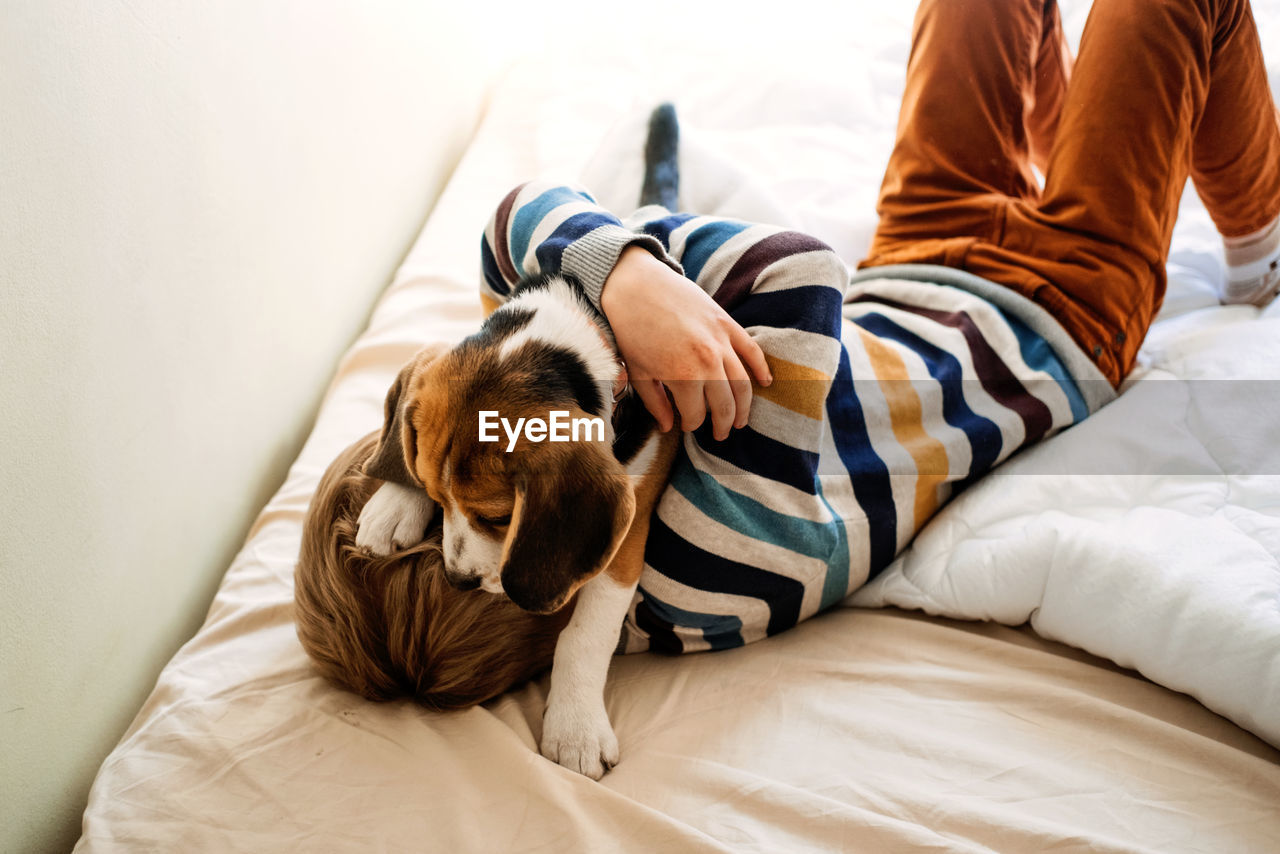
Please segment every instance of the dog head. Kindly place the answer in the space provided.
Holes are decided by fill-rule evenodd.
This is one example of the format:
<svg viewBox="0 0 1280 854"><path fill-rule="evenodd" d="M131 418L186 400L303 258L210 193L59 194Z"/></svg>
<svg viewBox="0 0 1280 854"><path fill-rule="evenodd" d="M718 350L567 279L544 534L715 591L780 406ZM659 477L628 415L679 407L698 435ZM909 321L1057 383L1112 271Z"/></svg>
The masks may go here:
<svg viewBox="0 0 1280 854"><path fill-rule="evenodd" d="M446 576L455 586L505 593L517 606L536 613L552 613L565 605L580 586L609 564L631 522L636 501L629 477L612 453L612 399L620 369L607 333L573 285L558 276L522 283L511 301L491 315L480 331L455 347L423 350L401 373L388 394L379 447L364 470L373 477L420 486L439 504L443 517L443 550ZM565 440L558 440L553 425L558 423Z"/></svg>

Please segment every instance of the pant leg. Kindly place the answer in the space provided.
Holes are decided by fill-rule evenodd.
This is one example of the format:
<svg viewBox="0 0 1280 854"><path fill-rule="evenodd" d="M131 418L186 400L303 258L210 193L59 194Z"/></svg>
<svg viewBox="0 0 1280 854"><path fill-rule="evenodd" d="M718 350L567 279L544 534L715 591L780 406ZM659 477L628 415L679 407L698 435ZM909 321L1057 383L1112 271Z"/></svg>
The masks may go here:
<svg viewBox="0 0 1280 854"><path fill-rule="evenodd" d="M1038 44L1034 72L1033 102L1025 117L1032 163L1043 173L1047 170L1048 161L1060 124L1060 117L1074 63L1073 57L1055 0L1047 0L1042 17L1042 28Z"/></svg>
<svg viewBox="0 0 1280 854"><path fill-rule="evenodd" d="M1195 187L1219 230L1226 238L1246 235L1266 227L1280 212L1280 115L1267 82L1260 43L1249 3L1238 3L1229 8L1217 22L1209 68L1210 82L1206 102L1193 140L1191 169Z"/></svg>
<svg viewBox="0 0 1280 854"><path fill-rule="evenodd" d="M1004 199L978 193L962 205L987 211L986 232L974 228L969 239L959 237L939 217L932 220L942 237L922 229L883 228L864 267L890 263L941 263L965 269L1016 290L1050 310L1114 385L1127 374L1164 295L1166 261L1180 194L1193 167L1198 187L1222 233L1237 236L1262 227L1280 212L1280 135L1247 0L1096 0L1060 113L1042 196L1010 192ZM936 40L921 42L951 63L958 48ZM934 108L954 113L961 100L952 81L950 105L943 101ZM950 3L931 5L931 14L955 14ZM968 138L990 146L990 135L974 134ZM913 195L928 212L927 192ZM904 98L903 111L916 110L916 102ZM889 210L894 219L905 221L910 214ZM986 49L982 42L973 42L974 53Z"/></svg>
<svg viewBox="0 0 1280 854"><path fill-rule="evenodd" d="M1268 225L1280 206L1280 129L1248 0L1100 0L1093 6L1081 43L1076 82L1062 118L1063 139L1051 160L1041 212L1046 221L1065 227L1081 227L1112 242L1132 244L1152 264L1163 264L1185 181L1190 170L1215 222L1227 237L1247 233Z"/></svg>
<svg viewBox="0 0 1280 854"><path fill-rule="evenodd" d="M1047 170L1045 190L1039 203L1012 202L999 243L975 246L964 261L968 270L1018 288L1050 309L1116 385L1127 374L1163 298L1166 282L1165 267L1180 197L1193 164L1215 221L1229 234L1259 229L1280 212L1280 133L1247 0L1098 0L1091 10Z"/></svg>
<svg viewBox="0 0 1280 854"><path fill-rule="evenodd" d="M1052 143L1071 65L1055 2L1042 0L923 0L916 14L906 80L895 143L878 200L879 225L864 266L909 262L955 263L973 239L996 240L1001 232L1005 197L1038 199L1040 190L1032 169L1033 153L1042 161Z"/></svg>

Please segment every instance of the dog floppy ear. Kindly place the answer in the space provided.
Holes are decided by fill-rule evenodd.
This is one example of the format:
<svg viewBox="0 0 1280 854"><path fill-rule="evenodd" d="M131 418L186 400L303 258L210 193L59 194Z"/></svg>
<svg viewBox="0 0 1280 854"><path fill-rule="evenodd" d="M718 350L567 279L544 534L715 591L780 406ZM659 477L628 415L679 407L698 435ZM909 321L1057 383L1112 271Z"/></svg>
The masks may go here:
<svg viewBox="0 0 1280 854"><path fill-rule="evenodd" d="M629 529L635 512L635 497L624 469L613 457L607 446L584 443L553 456L544 452L530 455L532 466L521 466L516 473L516 497L510 529L503 555L501 575L503 589L511 601L528 612L550 613L564 606L575 589L609 564Z"/></svg>
<svg viewBox="0 0 1280 854"><path fill-rule="evenodd" d="M417 439L413 421L413 414L418 404L416 393L420 371L441 355L445 349L442 344L422 349L402 368L387 395L384 405L384 422L377 446L363 468L363 473L372 477L408 486L423 487L422 482L414 472L413 462L416 455Z"/></svg>

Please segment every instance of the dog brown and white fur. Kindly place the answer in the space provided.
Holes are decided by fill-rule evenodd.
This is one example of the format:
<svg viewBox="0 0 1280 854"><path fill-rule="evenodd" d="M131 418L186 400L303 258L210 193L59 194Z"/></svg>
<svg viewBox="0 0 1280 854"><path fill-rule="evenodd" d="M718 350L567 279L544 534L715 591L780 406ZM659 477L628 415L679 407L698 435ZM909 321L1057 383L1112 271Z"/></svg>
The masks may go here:
<svg viewBox="0 0 1280 854"><path fill-rule="evenodd" d="M650 514L665 482L678 442L678 432L662 434L638 398L627 390L609 329L572 279L548 275L519 283L510 301L490 314L480 331L455 347L426 349L403 369L387 397L382 441L364 471L385 481L360 513L356 544L377 556L419 541L433 514L442 514L444 573L454 586L502 594L531 614L556 614L573 600L573 612L556 645L541 744L542 754L568 768L597 779L619 759L619 747L602 699L608 667L641 573ZM548 418L552 410L568 411L571 418L599 416L607 426L604 437L564 443L534 442L522 436L509 453L505 442L479 442L479 412L488 410L509 418Z"/></svg>

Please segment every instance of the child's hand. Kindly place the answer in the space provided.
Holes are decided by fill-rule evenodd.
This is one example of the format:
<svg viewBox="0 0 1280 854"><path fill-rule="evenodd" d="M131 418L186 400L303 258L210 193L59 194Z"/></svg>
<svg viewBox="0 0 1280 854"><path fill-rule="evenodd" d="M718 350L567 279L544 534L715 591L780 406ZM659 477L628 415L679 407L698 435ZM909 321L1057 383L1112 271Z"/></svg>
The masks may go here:
<svg viewBox="0 0 1280 854"><path fill-rule="evenodd" d="M672 428L675 418L664 388L669 389L681 416L682 429L690 432L701 425L709 409L716 439L724 440L732 428L746 425L751 403L751 375L763 386L773 381L762 349L714 300L691 281L672 270L642 247L632 246L624 250L601 292L601 306L611 325L631 383L664 432Z"/></svg>

